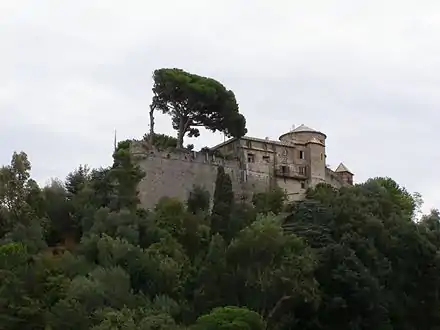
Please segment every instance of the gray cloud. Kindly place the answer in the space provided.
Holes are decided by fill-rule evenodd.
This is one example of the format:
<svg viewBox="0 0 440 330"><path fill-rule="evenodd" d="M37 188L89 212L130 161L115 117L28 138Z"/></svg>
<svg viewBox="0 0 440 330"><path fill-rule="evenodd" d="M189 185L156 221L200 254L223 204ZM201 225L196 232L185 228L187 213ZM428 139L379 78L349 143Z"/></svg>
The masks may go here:
<svg viewBox="0 0 440 330"><path fill-rule="evenodd" d="M49 0L34 2L0 0L0 163L8 163L13 150L25 150L33 163L33 176L42 182L53 176L62 177L78 165L104 166L110 163L114 128L120 139L142 136L148 129L148 107L151 98L152 70L162 67L178 67L218 79L234 91L247 120L250 135L275 138L295 124L306 124L327 133L329 163L334 166L343 160L360 181L373 176L391 176L411 191L420 191L425 198L425 210L440 205L440 197L437 193L440 177L434 169L440 158L436 142L440 137L436 124L440 122L439 69L440 3L433 0L417 4L412 1L369 1L362 4L352 1L236 1L166 0L157 2L145 1L88 0L66 1ZM222 140L222 135L205 132L196 142L197 147L214 144ZM173 134L168 117L157 116L157 130Z"/></svg>

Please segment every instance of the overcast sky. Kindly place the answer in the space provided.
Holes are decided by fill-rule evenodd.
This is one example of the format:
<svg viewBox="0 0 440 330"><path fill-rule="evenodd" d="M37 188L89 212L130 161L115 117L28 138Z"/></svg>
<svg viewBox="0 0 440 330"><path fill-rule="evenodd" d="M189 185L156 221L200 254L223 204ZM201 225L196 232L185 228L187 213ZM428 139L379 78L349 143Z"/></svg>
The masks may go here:
<svg viewBox="0 0 440 330"><path fill-rule="evenodd" d="M251 136L276 138L294 125L306 124L327 134L328 163L334 168L342 161L354 172L357 183L375 176L389 176L412 192L419 191L425 200L425 210L440 206L439 140L440 104L440 1L371 0L367 1L231 0L214 1L200 0L124 0L0 0L0 164L8 164L13 151L25 151L31 160L33 177L42 183L53 177L62 178L81 163L96 167L110 165L115 128L119 139L140 138L148 129L148 107L151 101L152 73L155 68L175 67L217 79L235 92ZM197 148L222 142L222 136L204 132L195 143ZM157 131L174 135L170 121L165 117L157 118Z"/></svg>

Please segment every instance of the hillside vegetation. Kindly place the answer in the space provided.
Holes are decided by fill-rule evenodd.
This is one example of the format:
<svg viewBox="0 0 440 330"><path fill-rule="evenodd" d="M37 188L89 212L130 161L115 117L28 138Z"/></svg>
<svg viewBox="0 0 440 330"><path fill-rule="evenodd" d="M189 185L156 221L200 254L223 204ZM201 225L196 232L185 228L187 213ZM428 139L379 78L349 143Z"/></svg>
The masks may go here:
<svg viewBox="0 0 440 330"><path fill-rule="evenodd" d="M25 153L14 153L10 165L0 168L0 330L111 330L161 330L170 329L231 330L290 329L313 330L431 330L440 329L440 218L437 210L414 221L420 202L419 196L413 196L390 178L375 178L353 187L338 190L325 185L309 190L304 201L293 204L286 203L284 194L278 190L255 195L251 203L237 202L234 197L229 176L219 167L212 208L208 207L211 195L197 186L184 202L164 196L152 211L139 208L136 187L144 175L132 161L128 150L130 141L119 143L112 167L91 170L83 166L70 173L64 181L55 181L41 188L29 176L31 165Z"/></svg>

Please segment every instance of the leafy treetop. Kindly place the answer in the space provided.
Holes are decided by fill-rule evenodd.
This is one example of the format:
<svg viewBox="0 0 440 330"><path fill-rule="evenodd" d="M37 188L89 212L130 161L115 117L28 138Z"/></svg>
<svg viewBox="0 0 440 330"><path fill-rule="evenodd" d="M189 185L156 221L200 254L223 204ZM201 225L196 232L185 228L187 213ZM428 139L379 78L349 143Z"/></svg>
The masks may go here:
<svg viewBox="0 0 440 330"><path fill-rule="evenodd" d="M204 77L186 72L180 69L176 69L163 68L154 71L153 77L154 81L153 92L153 100L150 109L158 110L165 114L169 114L172 119L173 127L178 133L178 147L182 148L185 134L191 137L197 137L200 133L198 127L204 127L214 132L219 131L230 137L240 137L246 134L246 121L243 115L239 114L238 105L234 93L230 90L228 90L219 82L211 78Z"/></svg>

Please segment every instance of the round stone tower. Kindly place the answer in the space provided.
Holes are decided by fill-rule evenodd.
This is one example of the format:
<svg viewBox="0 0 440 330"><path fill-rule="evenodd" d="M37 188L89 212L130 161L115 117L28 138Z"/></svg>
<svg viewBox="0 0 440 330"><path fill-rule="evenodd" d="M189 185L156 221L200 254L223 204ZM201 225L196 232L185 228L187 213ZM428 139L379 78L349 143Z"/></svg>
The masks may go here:
<svg viewBox="0 0 440 330"><path fill-rule="evenodd" d="M308 180L308 186L312 187L319 183L322 183L326 181L326 161L325 146L326 134L306 126L303 124L282 135L279 138L280 142L291 143L298 151L299 156L295 162L298 166L302 166L306 165L306 169Z"/></svg>
<svg viewBox="0 0 440 330"><path fill-rule="evenodd" d="M319 131L313 129L302 124L302 125L299 126L284 134L279 137L279 140L283 142L294 142L296 141L302 143L306 143L314 138L315 138L323 144L325 145L326 135L323 133Z"/></svg>

